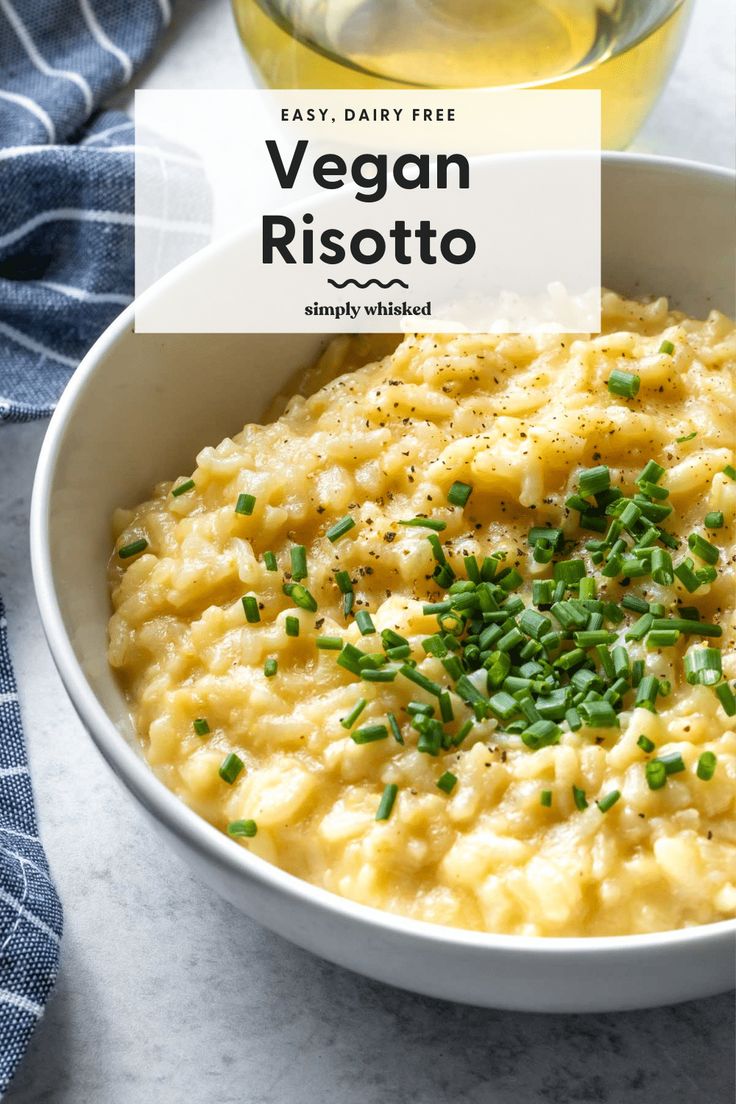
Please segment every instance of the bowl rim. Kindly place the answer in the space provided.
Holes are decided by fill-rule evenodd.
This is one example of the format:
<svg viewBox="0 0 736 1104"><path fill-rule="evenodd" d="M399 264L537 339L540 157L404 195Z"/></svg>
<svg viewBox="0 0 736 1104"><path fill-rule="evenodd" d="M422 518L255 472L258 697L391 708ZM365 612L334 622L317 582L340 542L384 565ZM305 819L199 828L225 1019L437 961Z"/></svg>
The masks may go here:
<svg viewBox="0 0 736 1104"><path fill-rule="evenodd" d="M80 397L106 355L134 324L135 300L118 315L84 356L63 393L51 419L41 448L33 486L30 517L31 568L40 616L50 650L69 697L99 752L125 786L150 814L203 859L297 903L346 921L361 924L389 937L409 937L428 945L518 955L538 954L546 960L573 953L578 956L676 949L736 934L736 918L682 928L642 934L599 936L548 936L518 935L470 930L415 919L350 900L292 875L240 846L193 811L163 783L107 715L83 673L66 630L54 588L49 530L52 483L65 432ZM706 176L736 183L736 171L695 161L633 153L603 151L602 162L630 167L634 171L652 168L701 179ZM157 282L144 295L157 294Z"/></svg>

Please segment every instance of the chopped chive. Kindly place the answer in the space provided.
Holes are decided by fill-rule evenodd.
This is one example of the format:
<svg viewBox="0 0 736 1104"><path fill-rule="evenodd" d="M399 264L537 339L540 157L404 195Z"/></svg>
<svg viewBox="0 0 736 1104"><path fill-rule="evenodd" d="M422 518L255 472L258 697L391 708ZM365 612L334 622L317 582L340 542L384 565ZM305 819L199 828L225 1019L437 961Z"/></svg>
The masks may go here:
<svg viewBox="0 0 736 1104"><path fill-rule="evenodd" d="M379 652L373 653L363 653L359 648L354 650L357 654L355 657L358 661L360 669L370 668L375 670L383 667L387 662L385 655ZM351 645L344 645L346 647L354 647Z"/></svg>
<svg viewBox="0 0 736 1104"><path fill-rule="evenodd" d="M436 782L437 787L445 793L449 795L454 788L457 782L457 778L451 771L445 771Z"/></svg>
<svg viewBox="0 0 736 1104"><path fill-rule="evenodd" d="M676 444L685 443L690 441L697 437L697 431L693 431L688 434L676 438Z"/></svg>
<svg viewBox="0 0 736 1104"><path fill-rule="evenodd" d="M275 554L271 551L266 551L263 555L263 560L267 570L270 572L274 572L278 571L278 563Z"/></svg>
<svg viewBox="0 0 736 1104"><path fill-rule="evenodd" d="M135 556L143 552L148 546L148 541L144 538L140 538L120 548L118 552L119 559L127 559Z"/></svg>
<svg viewBox="0 0 736 1104"><path fill-rule="evenodd" d="M715 687L715 692L727 716L731 717L736 716L736 698L730 686L727 682L723 682Z"/></svg>
<svg viewBox="0 0 736 1104"><path fill-rule="evenodd" d="M551 790L542 790L540 794L540 804L544 807L548 808L551 807L553 795Z"/></svg>
<svg viewBox="0 0 736 1104"><path fill-rule="evenodd" d="M614 672L617 678L624 678L628 679L630 675L630 664L628 652L623 646L617 645L612 650L612 657Z"/></svg>
<svg viewBox="0 0 736 1104"><path fill-rule="evenodd" d="M611 791L605 796L597 801L596 803L599 809L602 813L606 813L608 811L617 803L621 796L620 791L616 790Z"/></svg>
<svg viewBox="0 0 736 1104"><path fill-rule="evenodd" d="M709 751L702 753L698 760L696 771L698 778L704 781L709 781L714 775L717 763L716 755Z"/></svg>
<svg viewBox="0 0 736 1104"><path fill-rule="evenodd" d="M360 716L368 704L366 699L360 698L350 712L345 717L341 718L339 723L346 729L350 729Z"/></svg>
<svg viewBox="0 0 736 1104"><path fill-rule="evenodd" d="M450 656L447 658L442 660L442 664L445 669L452 679L458 680L462 676L464 668L461 661L455 656Z"/></svg>
<svg viewBox="0 0 736 1104"><path fill-rule="evenodd" d="M420 672L407 665L402 665L399 669L399 673L409 680L424 689L429 693L439 698L443 692L443 688Z"/></svg>
<svg viewBox="0 0 736 1104"><path fill-rule="evenodd" d="M533 546L533 559L536 563L545 564L551 562L554 554L554 550L551 544L545 540L538 540Z"/></svg>
<svg viewBox="0 0 736 1104"><path fill-rule="evenodd" d="M251 494L245 493L240 493L235 506L235 513L244 516L251 516L257 499Z"/></svg>
<svg viewBox="0 0 736 1104"><path fill-rule="evenodd" d="M635 595L630 595L626 594L621 602L621 607L643 614L650 613L650 608L649 603Z"/></svg>
<svg viewBox="0 0 736 1104"><path fill-rule="evenodd" d="M480 569L476 557L471 555L463 556L463 560L466 572L469 579L477 584L481 583L481 578Z"/></svg>
<svg viewBox="0 0 736 1104"><path fill-rule="evenodd" d="M355 615L355 620L361 634L362 635L370 635L376 632L375 626L369 612L365 610L361 610Z"/></svg>
<svg viewBox="0 0 736 1104"><path fill-rule="evenodd" d="M638 484L645 482L657 484L665 473L666 469L654 461L650 459L637 477L635 482Z"/></svg>
<svg viewBox="0 0 736 1104"><path fill-rule="evenodd" d="M241 600L247 623L253 623L261 622L258 600L253 596L243 596Z"/></svg>
<svg viewBox="0 0 736 1104"><path fill-rule="evenodd" d="M231 786L244 768L244 763L236 753L229 753L222 762L218 772L221 779Z"/></svg>
<svg viewBox="0 0 736 1104"><path fill-rule="evenodd" d="M375 817L376 821L383 821L388 820L392 811L398 791L398 786L392 783L385 786Z"/></svg>
<svg viewBox="0 0 736 1104"><path fill-rule="evenodd" d="M588 807L588 802L586 796L585 791L574 785L572 787L573 799L577 809L581 812Z"/></svg>
<svg viewBox="0 0 736 1104"><path fill-rule="evenodd" d="M692 560L686 559L674 568L674 574L683 585L689 593L694 593L701 585L701 581L693 570Z"/></svg>
<svg viewBox="0 0 736 1104"><path fill-rule="evenodd" d="M196 718L193 722L193 728L196 735L200 736L204 736L209 734L211 730L207 720L204 718Z"/></svg>
<svg viewBox="0 0 736 1104"><path fill-rule="evenodd" d="M565 670L570 670L577 665L585 661L585 654L581 648L575 648L570 651L564 653L554 661L553 667Z"/></svg>
<svg viewBox="0 0 736 1104"><path fill-rule="evenodd" d="M335 573L335 581L342 594L353 594L353 586L352 581L348 572L344 570L340 570Z"/></svg>
<svg viewBox="0 0 736 1104"><path fill-rule="evenodd" d="M446 657L448 649L441 635L437 634L433 634L422 641L422 646L425 652L439 658Z"/></svg>
<svg viewBox="0 0 736 1104"><path fill-rule="evenodd" d="M700 649L693 649L684 656L684 668L688 684L716 685L722 677L722 668L721 653L719 649L707 647Z"/></svg>
<svg viewBox="0 0 736 1104"><path fill-rule="evenodd" d="M641 734L637 741L637 746L646 753L649 754L654 751L656 746L655 743L644 734Z"/></svg>
<svg viewBox="0 0 736 1104"><path fill-rule="evenodd" d="M661 487L654 483L649 482L645 480L640 480L638 485L642 494L649 498L661 500L666 500L669 496L669 491L666 487Z"/></svg>
<svg viewBox="0 0 736 1104"><path fill-rule="evenodd" d="M227 831L230 836L237 838L251 838L256 836L258 830L256 821L252 819L244 819L231 822L228 825Z"/></svg>
<svg viewBox="0 0 736 1104"><path fill-rule="evenodd" d="M674 582L674 571L671 558L668 552L660 548L654 548L652 552L651 568L651 572L653 580L660 585L669 586Z"/></svg>
<svg viewBox="0 0 736 1104"><path fill-rule="evenodd" d="M590 648L597 645L612 644L617 638L615 633L605 630L578 631L573 634L574 641L579 647L586 648Z"/></svg>
<svg viewBox="0 0 736 1104"><path fill-rule="evenodd" d="M440 695L439 701L441 718L444 723L450 722L455 719L450 696L448 692L445 692Z"/></svg>
<svg viewBox="0 0 736 1104"><path fill-rule="evenodd" d="M399 723L394 713L388 711L387 716L391 730L396 742L403 745L404 741Z"/></svg>
<svg viewBox="0 0 736 1104"><path fill-rule="evenodd" d="M290 615L285 618L285 627L286 635L292 637L299 637L300 623L298 618L292 615Z"/></svg>
<svg viewBox="0 0 736 1104"><path fill-rule="evenodd" d="M447 523L440 520L422 517L416 517L414 518L405 520L401 520L396 524L406 527L415 527L431 529L437 532L441 532L447 527Z"/></svg>
<svg viewBox="0 0 736 1104"><path fill-rule="evenodd" d="M422 753L437 756L444 743L444 731L440 722L432 718L422 717L416 717L413 722L414 727L421 733L417 745L417 750Z"/></svg>
<svg viewBox="0 0 736 1104"><path fill-rule="evenodd" d="M587 497L609 489L611 484L610 469L605 465L599 465L593 468L581 470L578 479L580 494Z"/></svg>
<svg viewBox="0 0 736 1104"><path fill-rule="evenodd" d="M195 484L194 480L190 478L172 489L171 493L173 497L178 497L195 488Z"/></svg>
<svg viewBox="0 0 736 1104"><path fill-rule="evenodd" d="M704 526L709 529L715 529L722 528L725 523L724 514L720 511L711 511L705 515L704 522Z"/></svg>
<svg viewBox="0 0 736 1104"><path fill-rule="evenodd" d="M728 463L722 470L725 475L732 480L736 481L736 468L732 465Z"/></svg>
<svg viewBox="0 0 736 1104"><path fill-rule="evenodd" d="M718 548L696 533L692 533L688 538L688 546L692 552L709 565L716 565L720 554Z"/></svg>
<svg viewBox="0 0 736 1104"><path fill-rule="evenodd" d="M461 727L453 738L452 741L453 746L458 747L462 744L474 726L474 719L468 719Z"/></svg>
<svg viewBox="0 0 736 1104"><path fill-rule="evenodd" d="M447 498L450 503L459 507L464 507L473 491L473 487L466 483L459 481L455 481L451 486L447 494Z"/></svg>
<svg viewBox="0 0 736 1104"><path fill-rule="evenodd" d="M440 541L435 533L431 533L426 537L432 548L435 559L441 565L446 565L447 561Z"/></svg>
<svg viewBox="0 0 736 1104"><path fill-rule="evenodd" d="M650 612L641 616L625 633L625 639L628 641L635 641L642 640L647 633L651 630L654 619Z"/></svg>
<svg viewBox="0 0 736 1104"><path fill-rule="evenodd" d="M509 720L519 712L519 705L515 698L505 691L501 690L490 697L488 704L491 711L499 720Z"/></svg>
<svg viewBox="0 0 736 1104"><path fill-rule="evenodd" d="M654 629L648 633L646 640L647 646L650 649L675 646L678 642L681 634L677 628L664 628L662 629Z"/></svg>
<svg viewBox="0 0 736 1104"><path fill-rule="evenodd" d="M335 543L355 526L357 522L349 515L347 515L331 526L327 531L325 535L331 543Z"/></svg>
<svg viewBox="0 0 736 1104"><path fill-rule="evenodd" d="M646 763L645 768L645 773L647 784L651 790L656 790L661 788L665 785L667 777L665 766L660 760L654 759Z"/></svg>
<svg viewBox="0 0 736 1104"><path fill-rule="evenodd" d="M673 343L668 340L663 340L658 350L659 354L671 355L675 352L675 347Z"/></svg>
<svg viewBox="0 0 736 1104"><path fill-rule="evenodd" d="M387 727L382 724L372 724L356 729L351 733L351 737L354 742L360 745L378 741L388 738L389 733Z"/></svg>
<svg viewBox="0 0 736 1104"><path fill-rule="evenodd" d="M381 638L385 649L386 648L408 645L408 640L397 632L389 628L381 630Z"/></svg>
<svg viewBox="0 0 736 1104"><path fill-rule="evenodd" d="M514 626L509 632L502 636L498 641L496 647L501 652L508 652L523 642L524 637L518 627Z"/></svg>
<svg viewBox="0 0 736 1104"><path fill-rule="evenodd" d="M384 668L378 669L369 667L365 667L360 670L360 677L365 681L380 683L386 683L394 681L398 672L396 668Z"/></svg>
<svg viewBox="0 0 736 1104"><path fill-rule="evenodd" d="M627 398L635 398L639 391L640 387L640 378L637 374L614 368L607 382L609 392L616 395Z"/></svg>
<svg viewBox="0 0 736 1104"><path fill-rule="evenodd" d="M635 702L635 706L653 706L659 693L660 688L658 679L652 675L645 675L641 680L637 688L637 692Z"/></svg>
<svg viewBox="0 0 736 1104"><path fill-rule="evenodd" d="M315 643L317 648L323 650L341 651L343 646L342 638L337 636L316 636Z"/></svg>
<svg viewBox="0 0 736 1104"><path fill-rule="evenodd" d="M533 546L540 541L545 541L551 545L554 550L559 550L563 543L564 539L564 535L563 530L559 528L534 527L529 531L528 538L529 544Z"/></svg>
<svg viewBox="0 0 736 1104"><path fill-rule="evenodd" d="M543 636L552 629L552 624L550 620L534 610L527 608L520 616L518 624L520 629L527 635L538 641Z"/></svg>
<svg viewBox="0 0 736 1104"><path fill-rule="evenodd" d="M300 583L286 583L282 588L284 593L291 598L295 605L307 611L314 612L318 609L317 603L310 591Z"/></svg>
<svg viewBox="0 0 736 1104"><path fill-rule="evenodd" d="M264 675L268 678L274 677L277 673L278 669L278 662L273 656L266 659L264 666Z"/></svg>
<svg viewBox="0 0 736 1104"><path fill-rule="evenodd" d="M593 701L582 701L577 707L580 715L590 727L608 728L613 727L619 727L619 719L611 704L606 701Z"/></svg>
<svg viewBox="0 0 736 1104"><path fill-rule="evenodd" d="M686 769L682 757L678 752L658 756L653 762L657 762L663 765L667 775L682 772Z"/></svg>
<svg viewBox="0 0 736 1104"><path fill-rule="evenodd" d="M304 545L292 545L290 550L291 570L291 574L294 581L298 582L307 577L308 573L306 549Z"/></svg>
<svg viewBox="0 0 736 1104"><path fill-rule="evenodd" d="M501 588L507 593L518 588L524 582L523 578L515 568L507 568L496 576L496 581Z"/></svg>
<svg viewBox="0 0 736 1104"><path fill-rule="evenodd" d="M550 720L539 719L533 723L520 734L523 743L534 751L544 747L555 745L559 742L562 731L557 724Z"/></svg>
<svg viewBox="0 0 736 1104"><path fill-rule="evenodd" d="M449 613L452 608L452 600L447 600L436 603L424 603L422 609L424 615L435 615L443 613Z"/></svg>

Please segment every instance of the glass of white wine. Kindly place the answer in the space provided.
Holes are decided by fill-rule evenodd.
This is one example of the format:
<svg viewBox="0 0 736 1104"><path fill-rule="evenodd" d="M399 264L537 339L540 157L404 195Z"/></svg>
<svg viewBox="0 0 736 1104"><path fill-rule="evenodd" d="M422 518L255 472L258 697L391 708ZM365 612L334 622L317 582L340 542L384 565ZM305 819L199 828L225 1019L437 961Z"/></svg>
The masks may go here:
<svg viewBox="0 0 736 1104"><path fill-rule="evenodd" d="M232 0L241 37L265 85L283 88L394 88L490 87L599 88L603 93L603 144L608 148L626 148L646 117L665 81L680 49L693 0Z"/></svg>

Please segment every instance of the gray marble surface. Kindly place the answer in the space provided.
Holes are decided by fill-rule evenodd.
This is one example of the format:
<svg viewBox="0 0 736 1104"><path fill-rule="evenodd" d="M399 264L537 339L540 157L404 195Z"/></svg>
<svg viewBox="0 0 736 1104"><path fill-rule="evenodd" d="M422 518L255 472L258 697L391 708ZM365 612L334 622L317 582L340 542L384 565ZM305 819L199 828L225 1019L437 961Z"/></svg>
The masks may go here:
<svg viewBox="0 0 736 1104"><path fill-rule="evenodd" d="M28 504L33 470L45 425L0 428L0 589L4 596L44 840L67 914L59 984L7 1099L16 1104L322 1104L442 1103L453 1099L483 1104L733 1104L733 996L643 1012L579 1017L510 1014L456 1006L399 992L326 964L263 930L205 890L157 841L110 774L72 712L44 643L33 596L27 549ZM688 44L669 85L634 148L727 164L733 162L733 0L699 0ZM165 48L138 83L147 86L245 85L251 81L231 28L227 0L179 0L177 19Z"/></svg>

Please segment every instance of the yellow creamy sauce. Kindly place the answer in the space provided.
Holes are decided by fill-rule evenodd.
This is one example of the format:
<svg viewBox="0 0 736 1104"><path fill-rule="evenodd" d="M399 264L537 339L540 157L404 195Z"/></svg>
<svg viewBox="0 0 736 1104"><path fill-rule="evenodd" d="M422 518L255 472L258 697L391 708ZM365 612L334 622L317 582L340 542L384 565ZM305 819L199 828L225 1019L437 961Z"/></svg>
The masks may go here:
<svg viewBox="0 0 736 1104"><path fill-rule="evenodd" d="M281 417L200 452L192 491L173 498L169 481L157 486L150 501L115 515L116 549L144 537L149 547L137 558L111 560L110 662L121 676L148 762L169 787L219 829L243 817L257 821L257 836L235 843L300 877L351 899L426 921L494 932L545 935L608 935L678 928L736 916L736 728L710 687L686 684L682 656L692 646L720 646L725 677L734 680L736 483L722 470L734 462L736 329L717 312L701 323L670 312L664 299L643 305L606 294L602 336L408 336L393 353L366 365L366 338L335 340L310 380L319 390L292 398ZM720 640L685 637L674 647L653 650L632 642L628 652L673 685L655 713L631 706L620 715L620 728L565 730L558 745L531 751L491 719L477 723L461 747L433 756L421 753L404 707L411 701L437 701L401 676L391 683L366 683L336 665L336 652L316 650L316 635L338 636L370 652L382 651L380 636L362 637L353 618L345 619L334 572L347 569L353 579L357 610L369 609L377 630L392 628L409 639L420 673L451 686L440 660L425 654L420 642L438 626L421 604L439 598L427 530L396 525L419 514L446 521L442 545L462 576L462 555L504 551L526 580L519 593L530 603L531 583L553 569L532 562L527 537L531 525L561 526L594 575L576 514L564 509L582 468L609 464L615 485L631 495L635 477L650 458L664 465L674 513L664 526L679 537L702 532L721 547L718 580L694 594L639 578L628 587L599 579L599 597L617 600L627 591L667 606L693 605L724 630ZM357 745L339 722L361 696L369 700L358 724L384 723L389 709L401 720L404 738ZM293 543L305 544L316 614L297 608L282 591ZM640 734L654 741L657 754L679 751L686 767L656 791L647 785ZM610 395L606 383L614 367L638 373L642 385L635 400ZM390 819L377 823L376 811L386 783L399 785ZM449 504L446 493L456 479L475 488L464 510ZM217 772L230 751L245 767L231 786ZM697 758L708 749L718 757L711 781L696 777ZM357 525L333 545L324 533L347 513ZM257 596L261 621L247 624L241 597ZM702 527L707 511L723 511L726 525L715 534ZM233 509L241 492L257 498L251 517ZM454 732L471 713L453 693ZM614 789L622 798L604 814L594 802ZM435 785L447 769L459 780L449 796ZM573 801L573 785L585 791L590 805L580 812ZM275 552L280 571L269 573L262 560L266 549ZM299 617L300 637L285 634L286 615ZM269 656L278 660L278 673L267 679L262 669ZM207 718L210 735L194 734L195 718ZM540 804L541 790L552 791L552 807ZM671 356L658 351L664 339L675 347Z"/></svg>

